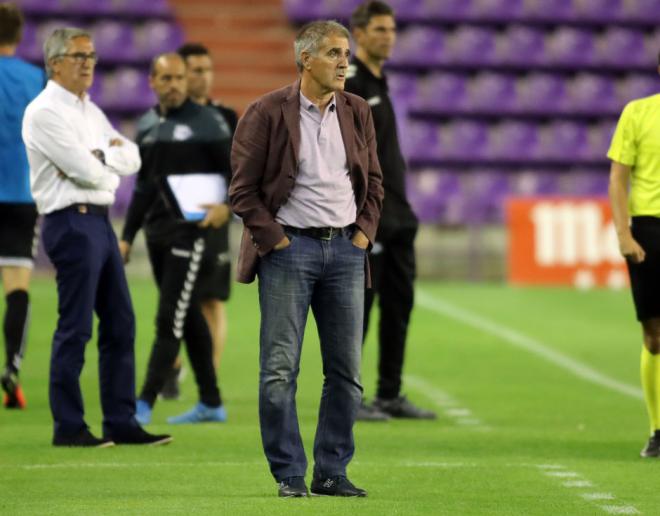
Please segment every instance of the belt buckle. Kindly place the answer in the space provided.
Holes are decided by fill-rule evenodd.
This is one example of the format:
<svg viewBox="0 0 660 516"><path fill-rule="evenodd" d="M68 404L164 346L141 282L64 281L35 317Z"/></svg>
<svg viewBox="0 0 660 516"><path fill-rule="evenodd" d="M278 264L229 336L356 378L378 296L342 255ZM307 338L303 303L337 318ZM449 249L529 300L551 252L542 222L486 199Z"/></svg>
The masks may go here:
<svg viewBox="0 0 660 516"><path fill-rule="evenodd" d="M334 228L330 227L328 228L324 228L322 229L322 233L320 237L323 240L328 240L326 241L332 240L333 236Z"/></svg>
<svg viewBox="0 0 660 516"><path fill-rule="evenodd" d="M87 205L83 204L79 204L77 207L79 213L83 214L87 214L88 213L88 209Z"/></svg>

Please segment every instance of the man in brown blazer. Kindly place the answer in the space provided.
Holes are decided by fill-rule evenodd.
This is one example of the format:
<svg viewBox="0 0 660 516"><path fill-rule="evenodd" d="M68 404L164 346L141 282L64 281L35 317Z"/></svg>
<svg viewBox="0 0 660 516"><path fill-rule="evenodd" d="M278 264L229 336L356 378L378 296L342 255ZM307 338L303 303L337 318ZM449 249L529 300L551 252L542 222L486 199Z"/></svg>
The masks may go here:
<svg viewBox="0 0 660 516"><path fill-rule="evenodd" d="M258 275L261 319L259 411L263 446L272 474L279 483L279 496L308 496L305 480L307 462L299 430L295 399L303 335L310 306L318 327L323 365L324 381L314 448L314 468L311 493L338 496L366 496L366 491L356 487L346 478L346 468L354 453L353 425L363 390L359 379L365 282L368 278L366 251L374 240L383 199L382 176L376 153L375 133L370 108L362 98L343 92L349 54L349 32L337 22L319 21L302 27L293 45L301 79L292 85L267 94L251 104L237 126L232 149L233 177L229 192L233 211L243 218L244 226L238 265L238 281L249 283Z"/></svg>

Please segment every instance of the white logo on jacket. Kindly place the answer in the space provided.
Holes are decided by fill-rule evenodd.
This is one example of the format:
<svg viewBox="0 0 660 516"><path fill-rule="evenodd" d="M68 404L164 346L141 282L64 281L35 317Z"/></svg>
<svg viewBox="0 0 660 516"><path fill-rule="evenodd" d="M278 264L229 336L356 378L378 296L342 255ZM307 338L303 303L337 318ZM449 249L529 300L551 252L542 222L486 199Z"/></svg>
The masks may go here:
<svg viewBox="0 0 660 516"><path fill-rule="evenodd" d="M187 125L182 124L178 124L174 127L173 134L173 141L184 141L191 138L193 136L193 132L191 128Z"/></svg>

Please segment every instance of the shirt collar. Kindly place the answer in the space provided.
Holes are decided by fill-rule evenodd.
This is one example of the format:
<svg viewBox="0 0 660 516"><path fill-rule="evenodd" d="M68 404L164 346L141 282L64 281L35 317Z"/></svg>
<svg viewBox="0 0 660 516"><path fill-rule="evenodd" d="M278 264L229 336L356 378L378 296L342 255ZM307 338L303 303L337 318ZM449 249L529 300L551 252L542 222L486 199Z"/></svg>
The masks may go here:
<svg viewBox="0 0 660 516"><path fill-rule="evenodd" d="M302 108L307 111L311 110L312 108L316 108L318 112L318 107L312 102L300 91L299 95L300 99L300 103ZM329 111L334 112L336 109L336 96L334 93L327 107Z"/></svg>
<svg viewBox="0 0 660 516"><path fill-rule="evenodd" d="M85 93L82 99L73 93L66 89L56 82L50 79L47 84L46 89L58 100L68 105L73 106L86 105L89 101L89 97L88 93Z"/></svg>

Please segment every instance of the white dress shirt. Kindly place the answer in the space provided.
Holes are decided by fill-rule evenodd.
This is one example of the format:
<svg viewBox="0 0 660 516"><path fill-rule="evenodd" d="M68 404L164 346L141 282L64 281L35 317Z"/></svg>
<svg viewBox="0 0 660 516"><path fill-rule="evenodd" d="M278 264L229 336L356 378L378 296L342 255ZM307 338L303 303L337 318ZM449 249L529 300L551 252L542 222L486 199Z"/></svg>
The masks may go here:
<svg viewBox="0 0 660 516"><path fill-rule="evenodd" d="M30 170L31 191L39 213L46 214L79 203L109 205L114 202L115 192L119 184L119 175L129 175L137 172L141 164L138 147L134 143L120 135L111 125L105 115L89 98L86 93L82 99L51 80L46 87L27 107L24 115L22 134L26 146ZM91 151L97 149L105 153L105 166ZM120 139L123 144L110 146L112 139Z"/></svg>

